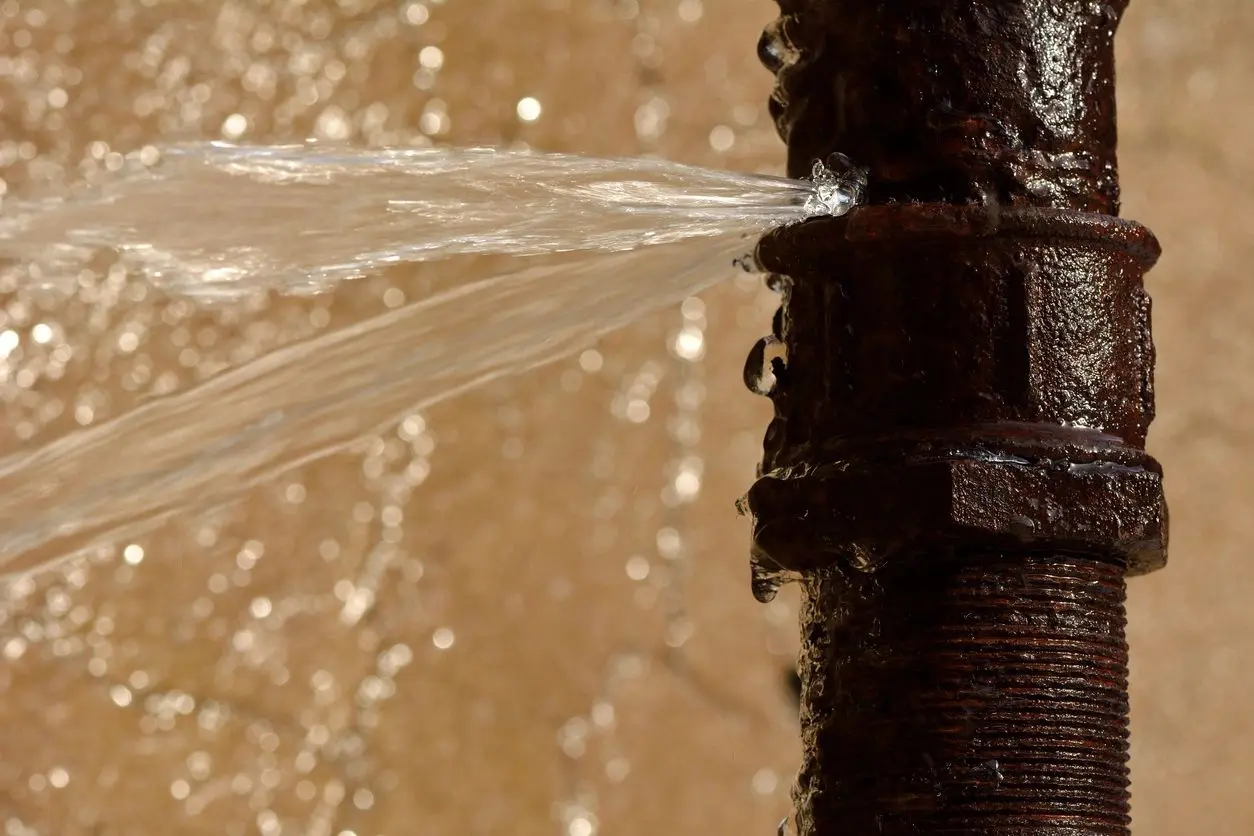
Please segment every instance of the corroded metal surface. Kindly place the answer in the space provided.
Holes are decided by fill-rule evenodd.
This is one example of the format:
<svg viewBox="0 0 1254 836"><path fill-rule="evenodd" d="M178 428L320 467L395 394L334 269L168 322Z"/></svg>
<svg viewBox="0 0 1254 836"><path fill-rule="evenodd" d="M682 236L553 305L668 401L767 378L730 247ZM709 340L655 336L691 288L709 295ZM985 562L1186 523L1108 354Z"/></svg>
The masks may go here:
<svg viewBox="0 0 1254 836"><path fill-rule="evenodd" d="M766 237L757 254L784 298L773 336L784 351L773 365L775 417L767 430L761 476L746 496L759 572L801 575L806 596L801 628L803 764L795 794L801 834L1126 834L1128 825L1124 575L1158 569L1166 560L1166 514L1160 466L1143 449L1154 410L1150 306L1142 278L1160 252L1148 229L1118 218L1112 42L1123 2L868 3L781 0L783 15L763 36L758 52L779 78L771 109L789 148L791 173L803 174L814 158L842 151L868 169L867 205L842 218L809 222Z"/></svg>
<svg viewBox="0 0 1254 836"><path fill-rule="evenodd" d="M833 569L820 570L805 581L802 727L806 758L797 780L798 823L803 834L957 834L1113 836L1127 833L1127 652L1124 636L1124 580L1121 566L1061 555L934 553L913 561L895 561L877 573L853 577Z"/></svg>
<svg viewBox="0 0 1254 836"><path fill-rule="evenodd" d="M1095 3L1090 0L1012 0L1008 2L909 0L875 3L840 0L780 0L782 15L764 34L758 53L778 78L771 111L789 147L789 169L796 177L807 174L812 160L839 150L872 170L871 203L908 199L960 203L991 197L1010 205L1043 205L1118 213L1113 37L1128 0Z"/></svg>
<svg viewBox="0 0 1254 836"><path fill-rule="evenodd" d="M1141 278L1158 254L1154 237L1137 224L1102 215L1047 209L925 206L876 206L843 218L792 227L764 240L757 256L765 268L786 275L780 335L789 359L783 381L772 394L777 414L767 433L763 477L748 493L757 518L754 539L779 568L800 572L839 553L842 546L879 557L939 541L1092 550L1121 555L1137 573L1160 567L1165 559L1165 522L1160 467L1142 448L1154 408L1148 299ZM809 532L812 542L793 544L801 532ZM814 537L839 546L820 550Z"/></svg>

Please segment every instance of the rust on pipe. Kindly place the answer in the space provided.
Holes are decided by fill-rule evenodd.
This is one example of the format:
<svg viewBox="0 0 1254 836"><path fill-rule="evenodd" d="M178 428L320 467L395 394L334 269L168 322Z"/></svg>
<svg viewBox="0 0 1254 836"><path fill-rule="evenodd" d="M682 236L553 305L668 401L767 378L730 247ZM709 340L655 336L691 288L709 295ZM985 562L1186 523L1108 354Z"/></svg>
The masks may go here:
<svg viewBox="0 0 1254 836"><path fill-rule="evenodd" d="M866 203L844 218L811 220L770 234L756 252L783 301L770 339L784 350L772 361L775 416L767 429L760 475L742 504L753 519L755 591L766 599L779 577L798 577L803 586L801 678L803 761L794 791L801 836L1129 834L1125 576L1160 568L1166 559L1166 515L1160 466L1144 449L1154 410L1149 300L1142 279L1160 252L1149 230L1118 217L1113 37L1127 0L780 0L782 15L763 35L758 53L778 78L770 108L789 150L789 174L804 177L813 161L841 151L866 168Z"/></svg>

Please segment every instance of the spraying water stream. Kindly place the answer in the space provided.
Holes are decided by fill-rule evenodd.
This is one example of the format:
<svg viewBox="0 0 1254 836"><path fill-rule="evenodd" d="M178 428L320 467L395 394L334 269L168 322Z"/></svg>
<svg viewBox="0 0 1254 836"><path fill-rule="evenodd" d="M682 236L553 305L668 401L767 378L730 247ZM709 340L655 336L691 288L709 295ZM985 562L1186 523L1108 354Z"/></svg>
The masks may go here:
<svg viewBox="0 0 1254 836"><path fill-rule="evenodd" d="M485 280L480 272L384 314L287 346L182 391L156 398L104 422L0 459L0 572L34 571L93 544L139 533L188 508L214 507L279 472L335 452L408 410L422 408L488 381L557 359L656 309L681 301L732 274L734 263L749 270L754 239L773 226L848 211L858 200L857 181L819 164L811 182L715 171L650 159L597 159L482 149L357 151L309 146L250 147L210 144L145 150L131 156L115 175L64 194L7 204L0 222L0 257L14 261L41 287L65 291L101 251L113 252L128 271L166 292L204 302L227 302L260 292L312 293L399 263L440 262L467 255L509 256L507 265Z"/></svg>

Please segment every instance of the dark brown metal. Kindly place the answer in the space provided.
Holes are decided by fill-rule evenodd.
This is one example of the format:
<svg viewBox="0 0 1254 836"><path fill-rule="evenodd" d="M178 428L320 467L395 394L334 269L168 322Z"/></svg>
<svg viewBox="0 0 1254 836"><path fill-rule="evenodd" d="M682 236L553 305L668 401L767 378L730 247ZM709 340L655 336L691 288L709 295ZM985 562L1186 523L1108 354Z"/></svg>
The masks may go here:
<svg viewBox="0 0 1254 836"><path fill-rule="evenodd" d="M758 51L779 78L771 109L789 148L790 173L804 176L814 159L843 151L868 169L867 205L842 218L811 221L776 232L760 242L757 256L784 297L774 336L787 353L773 362L775 417L767 432L761 475L743 504L753 518L756 592L766 599L781 576L801 577L805 594L801 655L803 763L794 797L802 836L969 834L1128 834L1127 705L1124 575L1154 570L1165 562L1166 522L1160 467L1143 449L1153 410L1153 352L1143 275L1159 255L1157 243L1144 227L1118 219L1112 41L1125 2L1013 0L779 0L784 14L764 35Z"/></svg>

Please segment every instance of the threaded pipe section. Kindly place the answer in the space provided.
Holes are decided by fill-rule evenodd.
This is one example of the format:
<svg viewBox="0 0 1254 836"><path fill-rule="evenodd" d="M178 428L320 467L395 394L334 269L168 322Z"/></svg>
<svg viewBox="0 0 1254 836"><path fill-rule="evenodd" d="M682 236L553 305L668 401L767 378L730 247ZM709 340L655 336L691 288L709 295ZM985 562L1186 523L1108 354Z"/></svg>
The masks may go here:
<svg viewBox="0 0 1254 836"><path fill-rule="evenodd" d="M1124 566L1080 556L1005 554L926 554L895 560L870 574L828 568L805 579L801 651L803 763L796 788L797 822L801 836L1082 836L1129 836L1127 663Z"/></svg>

